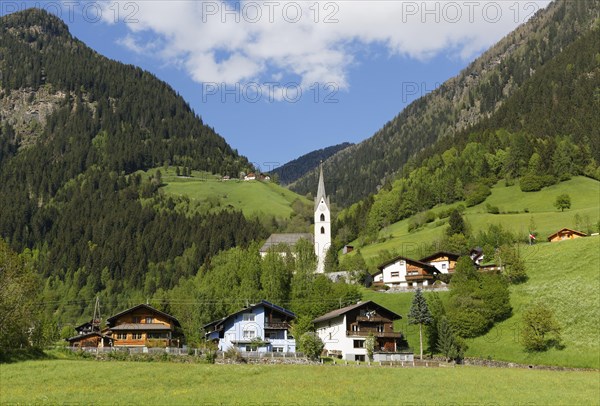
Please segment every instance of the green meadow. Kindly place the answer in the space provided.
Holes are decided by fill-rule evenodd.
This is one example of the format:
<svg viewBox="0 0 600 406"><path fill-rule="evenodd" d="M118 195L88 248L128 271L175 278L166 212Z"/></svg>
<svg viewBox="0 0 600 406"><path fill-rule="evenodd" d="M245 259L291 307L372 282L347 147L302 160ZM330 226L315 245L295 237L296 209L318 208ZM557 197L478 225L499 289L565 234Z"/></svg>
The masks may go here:
<svg viewBox="0 0 600 406"><path fill-rule="evenodd" d="M600 281L600 237L596 236L555 243L543 243L531 246L525 245L520 246L527 267L528 281L522 284L511 286L511 304L513 308L513 315L505 321L496 324L486 335L468 341L467 356L538 365L556 365L568 367L600 368ZM559 350L554 348L542 353L529 353L524 351L520 343L520 328L524 306L535 300L542 300L552 307L561 326L564 349ZM413 297L413 293L380 293L365 289L363 296L365 300L373 300L405 317L398 322L396 327L406 335L410 345L417 353L418 349L418 327L408 325L406 318ZM448 292L439 292L443 301L448 297Z"/></svg>
<svg viewBox="0 0 600 406"><path fill-rule="evenodd" d="M46 360L0 365L0 404L221 404L382 405L416 403L420 405L443 404L542 404L549 405L598 404L600 385L598 372L578 371L556 371L470 367L406 368L371 366L297 365L225 365L83 361L79 360Z"/></svg>
<svg viewBox="0 0 600 406"><path fill-rule="evenodd" d="M547 236L563 227L576 228L575 216L578 215L583 221L595 226L600 218L600 182L586 177L574 177L573 179L545 188L537 192L522 192L518 185L506 186L503 180L492 189L492 193L483 203L466 209L464 216L474 232L484 229L490 224L500 224L505 228L526 238L529 231L530 218L534 218L539 241L545 241ZM378 253L383 250L397 251L409 257L422 246L428 246L442 236L447 224L447 219L442 222L438 219L413 232L408 232L408 226L412 219L404 219L381 230L379 235L384 241L361 247L354 241L354 245L360 248L363 256L369 264L376 265ZM560 212L553 205L557 196L565 193L570 195L572 204L570 209ZM502 214L489 214L486 209L487 204L498 207ZM437 213L459 204L437 206L432 211Z"/></svg>
<svg viewBox="0 0 600 406"><path fill-rule="evenodd" d="M241 211L248 216L265 216L281 218L289 218L293 211L292 204L296 199L307 200L303 197L270 181L242 181L235 179L224 181L218 176L203 172L193 171L190 177L177 176L174 167L157 169L161 171L163 185L162 189L166 195L181 196L187 196L193 203L209 205L213 208L233 208ZM145 177L155 173L157 168L145 173Z"/></svg>

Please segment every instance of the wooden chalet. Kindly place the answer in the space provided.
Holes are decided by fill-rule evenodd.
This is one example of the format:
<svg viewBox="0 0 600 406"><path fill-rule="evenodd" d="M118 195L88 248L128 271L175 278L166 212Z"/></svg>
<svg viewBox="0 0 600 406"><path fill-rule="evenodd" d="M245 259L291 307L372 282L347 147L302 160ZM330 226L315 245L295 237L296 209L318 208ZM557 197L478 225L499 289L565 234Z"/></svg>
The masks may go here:
<svg viewBox="0 0 600 406"><path fill-rule="evenodd" d="M566 228L562 228L562 229L548 236L547 240L550 242L556 242L564 240L571 240L576 238L585 237L588 235L580 231L570 229Z"/></svg>
<svg viewBox="0 0 600 406"><path fill-rule="evenodd" d="M158 310L146 304L140 304L115 315L107 319L108 331L113 340L113 346L118 347L180 347L183 343L183 336L180 323L176 318L168 314Z"/></svg>
<svg viewBox="0 0 600 406"><path fill-rule="evenodd" d="M456 267L456 263L460 255L455 253L440 251L419 260L420 262L429 264L433 266L440 272L446 274L450 274L454 273Z"/></svg>
<svg viewBox="0 0 600 406"><path fill-rule="evenodd" d="M80 348L93 347L108 347L113 345L113 338L108 335L108 329L100 330L100 321L98 320L94 321L92 320L75 327L77 334L74 336L66 339L70 347Z"/></svg>

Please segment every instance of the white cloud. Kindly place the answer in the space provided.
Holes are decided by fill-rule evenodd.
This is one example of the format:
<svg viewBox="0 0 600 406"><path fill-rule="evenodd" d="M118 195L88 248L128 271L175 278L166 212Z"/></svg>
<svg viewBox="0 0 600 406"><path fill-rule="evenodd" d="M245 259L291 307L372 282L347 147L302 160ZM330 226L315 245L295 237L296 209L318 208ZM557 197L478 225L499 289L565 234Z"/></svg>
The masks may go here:
<svg viewBox="0 0 600 406"><path fill-rule="evenodd" d="M130 18L138 21L126 23L130 33L118 43L135 52L155 55L166 61L177 60L194 81L206 83L211 82L231 84L255 81L261 83L293 77L305 89L315 82L323 83L334 82L341 89L349 87L348 67L360 57L366 46L377 45L385 47L391 55L401 55L422 60L426 60L442 52L452 52L464 59L472 58L474 54L496 42L539 9L545 7L550 1L522 2L488 1L319 1L258 1L244 0L236 4L239 11L232 11L234 3L214 1L146 1L135 3L135 12ZM131 3L104 1L103 6L111 10ZM104 13L113 17L114 13Z"/></svg>

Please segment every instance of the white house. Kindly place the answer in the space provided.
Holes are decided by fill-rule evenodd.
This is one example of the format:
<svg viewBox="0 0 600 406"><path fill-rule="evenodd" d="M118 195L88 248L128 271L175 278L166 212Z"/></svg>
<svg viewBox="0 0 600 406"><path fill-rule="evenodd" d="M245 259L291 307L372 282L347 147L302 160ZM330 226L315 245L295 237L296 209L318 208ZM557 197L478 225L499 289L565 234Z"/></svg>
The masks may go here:
<svg viewBox="0 0 600 406"><path fill-rule="evenodd" d="M379 271L373 275L373 280L374 284L384 284L392 288L406 288L427 286L433 283L436 274L440 272L435 266L416 260L401 256L395 258L378 266Z"/></svg>
<svg viewBox="0 0 600 406"><path fill-rule="evenodd" d="M239 311L204 326L206 339L217 342L220 351L228 351L232 346L243 352L257 351L262 352L296 352L296 346L295 339L289 334L290 322L295 319L295 313L263 300L256 304L251 305Z"/></svg>
<svg viewBox="0 0 600 406"><path fill-rule="evenodd" d="M401 318L401 316L371 301L359 303L335 310L319 317L313 321L317 333L325 345L323 350L330 356L335 356L345 360L356 361L367 361L367 350L365 344L367 338L371 333L376 339L374 354L374 360L412 361L412 353L406 351L406 344L402 333L393 331L393 321Z"/></svg>
<svg viewBox="0 0 600 406"><path fill-rule="evenodd" d="M249 181L256 180L256 175L254 173L250 173L244 176L244 181Z"/></svg>

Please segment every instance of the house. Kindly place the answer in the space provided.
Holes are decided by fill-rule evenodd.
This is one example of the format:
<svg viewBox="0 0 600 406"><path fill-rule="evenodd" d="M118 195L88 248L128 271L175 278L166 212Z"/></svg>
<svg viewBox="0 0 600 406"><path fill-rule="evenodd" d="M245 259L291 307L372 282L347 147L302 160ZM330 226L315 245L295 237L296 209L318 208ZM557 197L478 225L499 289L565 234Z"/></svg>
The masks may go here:
<svg viewBox="0 0 600 406"><path fill-rule="evenodd" d="M107 319L108 333L112 338L114 347L181 347L184 339L179 321L174 317L168 314L158 310L146 304L140 304L117 314Z"/></svg>
<svg viewBox="0 0 600 406"><path fill-rule="evenodd" d="M393 288L407 288L428 286L434 283L436 274L441 273L435 266L416 260L401 256L399 256L378 266L379 271L373 274L374 284L383 284Z"/></svg>
<svg viewBox="0 0 600 406"><path fill-rule="evenodd" d="M100 330L100 324L98 319L95 323L92 320L76 327L75 328L77 334L74 336L66 339L70 347L80 348L91 347L108 347L113 345L113 338L107 335L108 329Z"/></svg>
<svg viewBox="0 0 600 406"><path fill-rule="evenodd" d="M443 251L440 251L419 260L420 262L429 264L435 267L440 273L445 274L451 274L455 271L456 263L461 255L457 254Z"/></svg>
<svg viewBox="0 0 600 406"><path fill-rule="evenodd" d="M206 339L216 342L220 351L226 351L232 347L244 352L256 351L261 352L296 352L296 343L290 332L290 322L296 318L295 313L264 300L203 326Z"/></svg>
<svg viewBox="0 0 600 406"><path fill-rule="evenodd" d="M353 251L354 250L354 246L350 245L345 245L343 248L343 254L347 254Z"/></svg>
<svg viewBox="0 0 600 406"><path fill-rule="evenodd" d="M483 263L484 255L483 249L480 247L476 247L470 250L469 256L475 264L475 265L479 266Z"/></svg>
<svg viewBox="0 0 600 406"><path fill-rule="evenodd" d="M249 181L256 180L256 175L254 173L250 173L244 176L244 181Z"/></svg>
<svg viewBox="0 0 600 406"><path fill-rule="evenodd" d="M293 251L294 247L300 240L304 239L308 241L313 245L313 235L309 233L276 233L271 235L259 250L261 256L264 257L271 249L275 249L282 253L286 251L283 249L287 246L291 250Z"/></svg>
<svg viewBox="0 0 600 406"><path fill-rule="evenodd" d="M564 240L573 239L587 236L587 234L579 231L566 228L562 228L562 229L548 236L547 240L550 242L556 242Z"/></svg>
<svg viewBox="0 0 600 406"><path fill-rule="evenodd" d="M332 311L313 320L314 325L317 333L325 345L323 350L330 356L335 356L345 360L356 361L367 361L366 339L371 334L375 337L374 360L385 360L412 361L412 353L402 350L406 349L406 343L401 332L394 332L393 321L401 319L401 316L372 301L365 301Z"/></svg>

